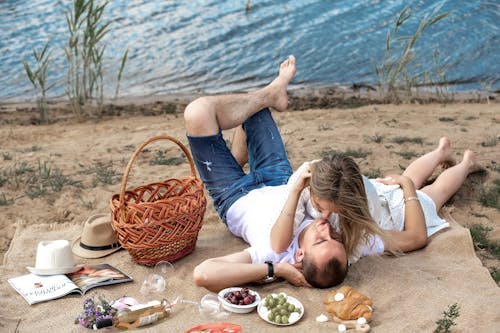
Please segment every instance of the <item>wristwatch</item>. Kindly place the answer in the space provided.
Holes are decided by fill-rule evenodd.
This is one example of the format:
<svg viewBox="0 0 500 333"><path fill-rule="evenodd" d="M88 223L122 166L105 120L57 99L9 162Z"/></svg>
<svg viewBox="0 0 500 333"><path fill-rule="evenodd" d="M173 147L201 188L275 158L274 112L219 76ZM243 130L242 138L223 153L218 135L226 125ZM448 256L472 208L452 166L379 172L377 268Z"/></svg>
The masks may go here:
<svg viewBox="0 0 500 333"><path fill-rule="evenodd" d="M274 273L274 267L272 262L270 261L265 261L265 262L268 266L268 272L267 276L264 277L263 280L264 283L268 283L272 282L276 280L276 277Z"/></svg>

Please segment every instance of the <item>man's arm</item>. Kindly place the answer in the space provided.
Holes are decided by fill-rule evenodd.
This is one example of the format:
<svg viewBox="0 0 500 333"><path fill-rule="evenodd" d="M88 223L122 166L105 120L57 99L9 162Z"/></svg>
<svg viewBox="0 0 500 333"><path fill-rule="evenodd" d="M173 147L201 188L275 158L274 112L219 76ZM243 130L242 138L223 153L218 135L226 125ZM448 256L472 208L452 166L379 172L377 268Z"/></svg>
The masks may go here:
<svg viewBox="0 0 500 333"><path fill-rule="evenodd" d="M297 206L302 192L306 186L311 175L310 167L308 166L301 173L293 185L283 208L277 220L271 229L270 240L272 249L277 253L282 253L288 248L293 238L293 228Z"/></svg>
<svg viewBox="0 0 500 333"><path fill-rule="evenodd" d="M194 269L193 275L196 285L203 287L213 292L217 292L227 287L238 286L253 282L259 282L268 274L268 268L267 264L252 264L250 254L246 251L241 251L225 256L205 260ZM302 286L309 286L300 270L293 265L286 263L278 263L274 265L276 277L282 278L295 285Z"/></svg>

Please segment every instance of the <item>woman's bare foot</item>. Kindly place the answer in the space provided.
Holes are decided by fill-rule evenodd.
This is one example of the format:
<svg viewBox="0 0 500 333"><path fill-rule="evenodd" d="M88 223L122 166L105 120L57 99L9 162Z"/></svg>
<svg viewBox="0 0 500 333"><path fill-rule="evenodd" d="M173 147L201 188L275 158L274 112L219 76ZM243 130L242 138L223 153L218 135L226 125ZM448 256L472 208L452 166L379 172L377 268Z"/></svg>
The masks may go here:
<svg viewBox="0 0 500 333"><path fill-rule="evenodd" d="M464 152L462 163L464 163L467 168L468 168L469 174L472 173L485 170L483 166L481 166L478 162L475 154L472 150L468 149Z"/></svg>
<svg viewBox="0 0 500 333"><path fill-rule="evenodd" d="M286 110L288 106L287 88L290 82L293 78L296 72L296 60L294 56L290 55L285 61L281 63L278 76L272 81L269 85L262 89L263 97L269 99L269 106L273 107L277 111L281 112Z"/></svg>
<svg viewBox="0 0 500 333"><path fill-rule="evenodd" d="M442 157L441 158L441 165L443 169L446 169L455 165L456 163L455 159L452 156L451 145L450 140L446 137L442 137L439 141L438 147L437 149L440 153Z"/></svg>

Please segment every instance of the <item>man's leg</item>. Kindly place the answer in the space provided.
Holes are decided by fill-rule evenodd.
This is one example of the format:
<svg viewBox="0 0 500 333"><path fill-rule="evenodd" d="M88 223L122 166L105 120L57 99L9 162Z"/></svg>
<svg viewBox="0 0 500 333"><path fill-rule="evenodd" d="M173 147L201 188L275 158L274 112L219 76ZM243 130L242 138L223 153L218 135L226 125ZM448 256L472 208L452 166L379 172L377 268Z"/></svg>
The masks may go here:
<svg viewBox="0 0 500 333"><path fill-rule="evenodd" d="M477 162L475 154L470 150L465 150L462 162L442 172L434 182L433 184L423 187L422 191L429 195L435 203L438 212L444 204L457 192L464 182L467 176L471 173L479 171L483 169L479 163Z"/></svg>
<svg viewBox="0 0 500 333"><path fill-rule="evenodd" d="M279 74L270 84L263 88L253 92L242 94L236 94L212 96L201 97L190 103L185 110L184 115L187 133L190 136L206 136L218 134L220 130L230 129L239 126L254 114L267 107L271 107L278 111L285 111L288 105L287 86L295 74L296 70L294 56L290 56L280 66Z"/></svg>
<svg viewBox="0 0 500 333"><path fill-rule="evenodd" d="M403 173L403 175L409 177L413 182L416 188L420 189L428 178L431 176L434 171L439 165L448 161L452 160L450 145L449 139L445 137L441 137L438 147L434 150L420 157L411 163L406 169Z"/></svg>
<svg viewBox="0 0 500 333"><path fill-rule="evenodd" d="M235 127L231 144L231 152L240 166L243 168L248 161L248 152L246 140L246 135L244 130L242 126Z"/></svg>

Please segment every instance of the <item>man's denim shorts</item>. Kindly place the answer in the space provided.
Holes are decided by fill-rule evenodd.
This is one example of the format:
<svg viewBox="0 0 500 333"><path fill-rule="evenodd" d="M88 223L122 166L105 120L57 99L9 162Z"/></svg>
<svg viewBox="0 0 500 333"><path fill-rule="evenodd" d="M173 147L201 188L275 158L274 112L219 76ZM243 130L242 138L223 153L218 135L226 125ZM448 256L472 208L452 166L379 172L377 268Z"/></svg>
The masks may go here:
<svg viewBox="0 0 500 333"><path fill-rule="evenodd" d="M247 175L237 162L226 144L221 132L216 135L200 137L187 136L194 162L199 173L200 177L213 200L214 206L223 222L226 223L226 212L234 202L254 189L266 186L273 186L286 184L293 171L289 162L281 136L269 109L264 109L249 118L243 125L247 138L250 171Z"/></svg>

